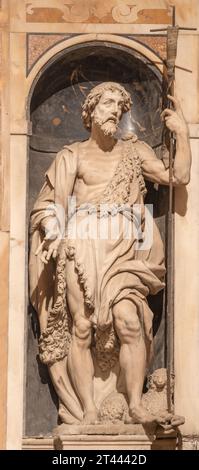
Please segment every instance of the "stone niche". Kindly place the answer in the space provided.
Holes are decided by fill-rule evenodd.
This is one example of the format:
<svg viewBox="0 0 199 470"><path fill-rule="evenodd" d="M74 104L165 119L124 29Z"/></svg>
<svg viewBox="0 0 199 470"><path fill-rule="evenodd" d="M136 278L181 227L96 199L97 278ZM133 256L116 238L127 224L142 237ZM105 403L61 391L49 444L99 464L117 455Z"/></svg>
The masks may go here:
<svg viewBox="0 0 199 470"><path fill-rule="evenodd" d="M29 202L28 213L32 208L36 197L43 184L45 172L50 165L56 154L64 144L69 144L75 141L87 139L89 135L83 126L81 119L81 105L89 90L96 84L106 81L115 81L124 85L131 94L133 103L132 112L125 114L121 122L117 137L122 138L129 132L137 134L139 138L153 147L159 157L161 156L162 130L160 115L162 108L162 77L155 65L139 53L125 46L114 45L113 43L95 41L71 47L55 56L44 68L34 88L30 105L30 112L32 124L32 135L30 139L29 158ZM48 435L57 423L57 398L50 381L47 369L39 360L37 343L39 334L39 329L36 314L32 307L27 305L28 323L26 389L26 412L25 435L29 436ZM166 352L165 291L149 300L154 316L155 355L151 370L167 366ZM156 188L150 183L146 203L154 203L154 214L162 235L164 242L166 237L166 222L168 206L168 193L166 188Z"/></svg>

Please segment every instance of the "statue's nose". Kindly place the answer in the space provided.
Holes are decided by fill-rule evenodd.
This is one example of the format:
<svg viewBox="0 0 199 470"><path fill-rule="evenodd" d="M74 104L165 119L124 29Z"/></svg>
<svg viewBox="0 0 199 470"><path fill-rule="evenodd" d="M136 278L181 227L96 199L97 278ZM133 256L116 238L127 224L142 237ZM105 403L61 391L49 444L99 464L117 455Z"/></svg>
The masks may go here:
<svg viewBox="0 0 199 470"><path fill-rule="evenodd" d="M117 103L113 103L112 107L112 111L111 109L113 115L116 116L118 112L119 107L118 107Z"/></svg>

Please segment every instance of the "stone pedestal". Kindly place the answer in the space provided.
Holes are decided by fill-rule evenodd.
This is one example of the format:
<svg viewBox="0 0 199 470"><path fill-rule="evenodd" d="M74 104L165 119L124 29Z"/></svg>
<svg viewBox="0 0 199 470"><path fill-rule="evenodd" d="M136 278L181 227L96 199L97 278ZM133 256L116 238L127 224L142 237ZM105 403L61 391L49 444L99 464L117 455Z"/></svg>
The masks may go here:
<svg viewBox="0 0 199 470"><path fill-rule="evenodd" d="M57 450L82 450L80 449L89 450L101 449L108 450L151 450L155 437L155 427L150 426L150 429L142 426L143 425L114 424L110 424L70 426L72 425L62 425L57 428L54 433L54 448Z"/></svg>

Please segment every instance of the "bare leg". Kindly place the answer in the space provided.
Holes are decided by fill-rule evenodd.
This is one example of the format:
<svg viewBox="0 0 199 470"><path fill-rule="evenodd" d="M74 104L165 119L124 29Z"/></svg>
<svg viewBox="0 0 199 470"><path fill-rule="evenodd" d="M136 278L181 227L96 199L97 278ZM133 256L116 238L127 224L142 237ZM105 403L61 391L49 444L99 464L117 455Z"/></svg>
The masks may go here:
<svg viewBox="0 0 199 470"><path fill-rule="evenodd" d="M129 413L134 422L145 424L146 423L150 423L155 421L155 417L147 412L143 407L141 403L142 393L146 368L146 348L141 329L139 319L138 319L136 306L131 302L127 300L124 300L115 305L113 312L115 321L116 330L121 343L120 354L120 366L124 373L126 389L129 402Z"/></svg>
<svg viewBox="0 0 199 470"><path fill-rule="evenodd" d="M68 368L73 384L82 404L84 412L84 423L94 423L97 419L97 410L94 403L93 388L93 383L94 371L90 348L91 342L91 323L86 319L80 316L77 321L74 317L74 333L72 339L72 343L69 351L68 360Z"/></svg>
<svg viewBox="0 0 199 470"><path fill-rule="evenodd" d="M69 309L73 319L73 329L72 340L68 356L68 369L75 391L81 402L84 414L84 423L94 423L97 419L97 410L94 401L94 394L93 383L94 371L93 362L91 354L91 330L92 326L90 321L86 317L84 298L84 296L79 284L73 261L69 261L67 265L67 297Z"/></svg>
<svg viewBox="0 0 199 470"><path fill-rule="evenodd" d="M124 340L121 340L120 359L120 365L124 373L126 387L127 393L129 400L129 405L130 409L140 406L145 373L146 358L145 349L143 338L140 337L137 341L138 342L128 343L128 339Z"/></svg>

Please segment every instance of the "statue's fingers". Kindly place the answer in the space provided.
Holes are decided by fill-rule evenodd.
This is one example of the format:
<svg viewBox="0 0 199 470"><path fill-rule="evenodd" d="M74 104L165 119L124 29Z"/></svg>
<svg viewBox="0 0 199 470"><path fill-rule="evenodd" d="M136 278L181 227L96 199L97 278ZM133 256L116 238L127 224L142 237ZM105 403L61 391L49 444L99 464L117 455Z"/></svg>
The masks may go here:
<svg viewBox="0 0 199 470"><path fill-rule="evenodd" d="M45 242L45 240L43 240L41 244L39 246L35 253L36 256L41 252Z"/></svg>
<svg viewBox="0 0 199 470"><path fill-rule="evenodd" d="M46 256L46 260L49 261L53 252L53 248L49 248Z"/></svg>
<svg viewBox="0 0 199 470"><path fill-rule="evenodd" d="M167 96L168 98L174 105L175 110L177 111L181 110L181 108L179 100L175 97L172 96L168 94Z"/></svg>
<svg viewBox="0 0 199 470"><path fill-rule="evenodd" d="M165 121L165 123L168 129L169 128L171 130L173 130L173 122L170 118L166 118Z"/></svg>
<svg viewBox="0 0 199 470"><path fill-rule="evenodd" d="M53 259L56 259L57 255L57 249L54 249L52 255Z"/></svg>
<svg viewBox="0 0 199 470"><path fill-rule="evenodd" d="M165 118L165 122L170 121L172 116L168 115L170 116L166 116Z"/></svg>
<svg viewBox="0 0 199 470"><path fill-rule="evenodd" d="M174 111L168 108L164 109L164 110L161 114L161 116L162 120L166 118L168 116L172 116L174 112Z"/></svg>
<svg viewBox="0 0 199 470"><path fill-rule="evenodd" d="M49 263L48 262L47 257L48 251L44 250L41 256L41 261L45 264Z"/></svg>
<svg viewBox="0 0 199 470"><path fill-rule="evenodd" d="M176 97L172 97L171 95L168 95L168 97L172 102L173 103L175 112L181 117L180 118L184 120L184 117L180 102Z"/></svg>

